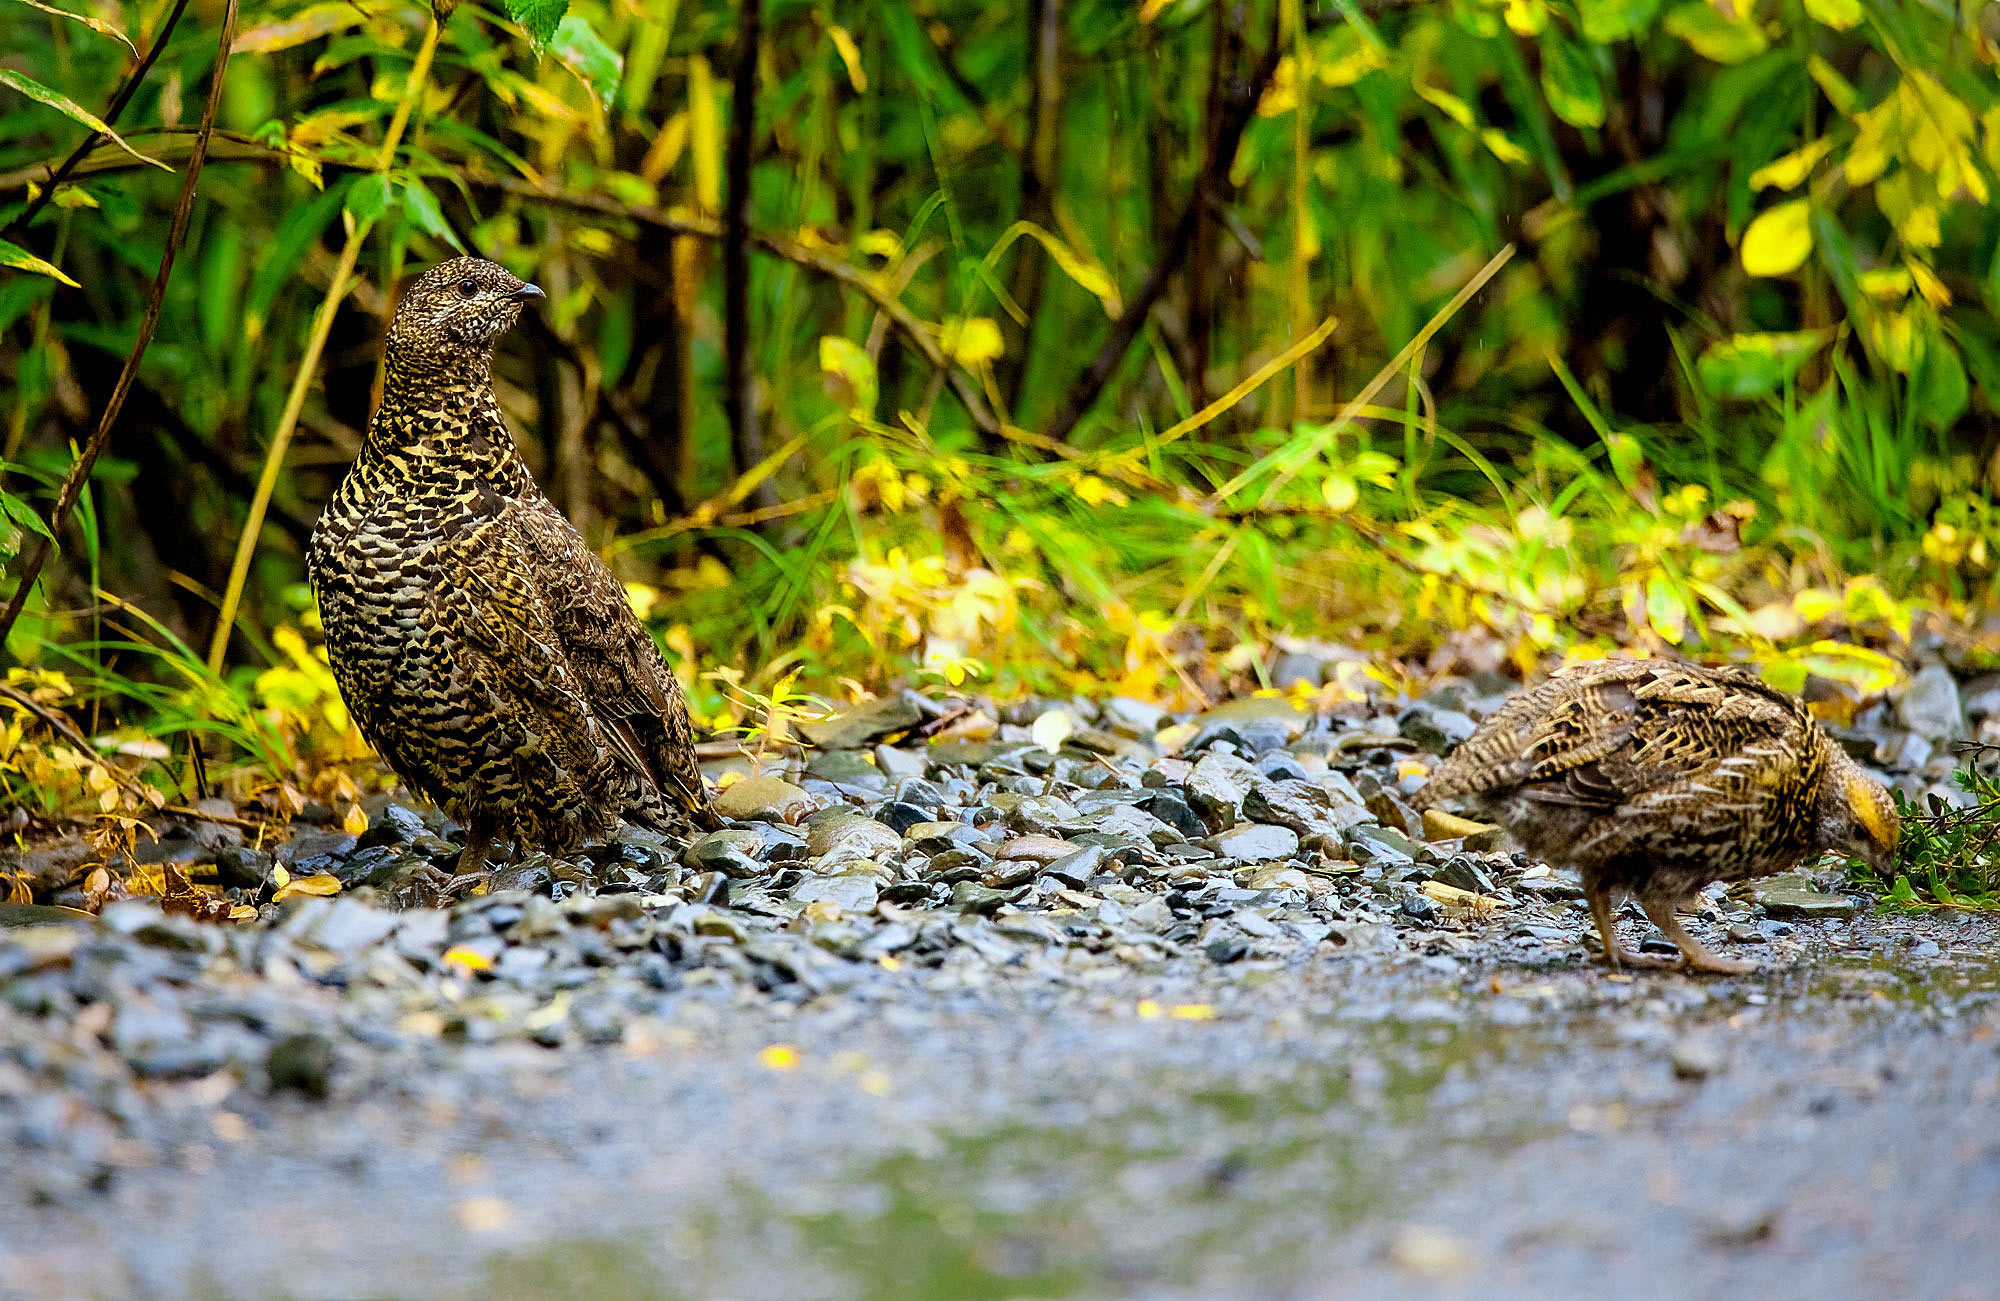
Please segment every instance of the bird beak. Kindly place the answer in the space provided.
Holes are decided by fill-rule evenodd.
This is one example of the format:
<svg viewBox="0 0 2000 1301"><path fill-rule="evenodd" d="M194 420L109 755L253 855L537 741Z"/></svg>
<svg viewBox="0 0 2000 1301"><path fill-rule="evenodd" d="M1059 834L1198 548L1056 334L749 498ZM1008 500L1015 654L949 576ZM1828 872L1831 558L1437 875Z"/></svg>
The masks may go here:
<svg viewBox="0 0 2000 1301"><path fill-rule="evenodd" d="M517 301L525 301L531 299L543 299L547 296L544 291L536 285L531 283L524 283L509 295L510 299Z"/></svg>

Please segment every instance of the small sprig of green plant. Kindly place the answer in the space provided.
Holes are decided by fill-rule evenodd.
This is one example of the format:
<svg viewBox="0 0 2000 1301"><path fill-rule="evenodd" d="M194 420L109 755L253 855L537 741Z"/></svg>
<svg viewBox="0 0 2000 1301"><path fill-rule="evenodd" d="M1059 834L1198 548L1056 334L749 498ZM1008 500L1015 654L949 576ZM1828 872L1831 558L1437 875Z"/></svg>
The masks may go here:
<svg viewBox="0 0 2000 1301"><path fill-rule="evenodd" d="M1932 793L1919 804L1898 791L1895 796L1904 824L1893 882L1885 881L1865 864L1854 869L1858 883L1881 892L1884 909L1914 911L1943 907L2000 910L2000 746L1972 742L1960 748L1964 763L1954 777L1957 784L1974 802L1956 807Z"/></svg>

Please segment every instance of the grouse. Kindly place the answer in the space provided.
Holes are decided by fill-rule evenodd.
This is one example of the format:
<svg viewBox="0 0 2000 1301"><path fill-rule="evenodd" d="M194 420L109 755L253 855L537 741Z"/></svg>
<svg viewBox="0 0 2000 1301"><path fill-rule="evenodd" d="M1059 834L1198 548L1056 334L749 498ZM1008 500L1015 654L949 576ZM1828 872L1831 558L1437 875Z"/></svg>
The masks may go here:
<svg viewBox="0 0 2000 1301"><path fill-rule="evenodd" d="M1675 915L1676 904L1712 881L1740 881L1777 873L1826 850L1849 853L1888 869L1900 835L1900 815L1883 785L1856 765L1813 719L1801 701L1740 670L1655 661L1609 659L1570 667L1503 703L1439 768L1416 798L1420 807L1459 805L1507 827L1530 854L1577 869L1610 965L1671 966L1675 960L1630 952L1619 944L1612 921L1613 897L1630 894L1694 969L1734 975L1757 964L1718 956L1687 934Z"/></svg>
<svg viewBox="0 0 2000 1301"><path fill-rule="evenodd" d="M385 389L363 447L314 529L307 560L333 673L360 731L406 783L467 825L460 879L480 879L497 838L559 852L614 829L621 817L662 832L718 825L702 781L682 690L609 569L536 485L514 444L494 395L490 368L497 340L543 291L486 260L461 256L418 277L397 308L387 336Z"/></svg>

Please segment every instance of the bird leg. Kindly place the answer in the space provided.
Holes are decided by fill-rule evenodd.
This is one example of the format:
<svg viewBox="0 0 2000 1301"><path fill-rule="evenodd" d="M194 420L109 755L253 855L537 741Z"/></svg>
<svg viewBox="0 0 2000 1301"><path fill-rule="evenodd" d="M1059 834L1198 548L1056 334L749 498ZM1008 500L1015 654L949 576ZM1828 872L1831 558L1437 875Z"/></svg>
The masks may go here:
<svg viewBox="0 0 2000 1301"><path fill-rule="evenodd" d="M1616 934L1609 895L1603 884L1585 878L1584 889L1603 945L1606 962L1615 970L1623 966L1635 968L1662 968L1675 965L1675 960L1658 955L1640 953L1623 947Z"/></svg>
<svg viewBox="0 0 2000 1301"><path fill-rule="evenodd" d="M485 865L491 855L498 832L497 822L488 817L474 816L468 819L465 848L462 852L457 873L447 884L446 889L448 893L464 889L467 894L482 891L491 881L492 873Z"/></svg>
<svg viewBox="0 0 2000 1301"><path fill-rule="evenodd" d="M1760 964L1754 960L1726 958L1711 951L1688 933L1677 918L1674 904L1669 900L1642 896L1639 902L1649 918L1683 953L1682 961L1689 970L1728 975L1740 975L1755 971Z"/></svg>

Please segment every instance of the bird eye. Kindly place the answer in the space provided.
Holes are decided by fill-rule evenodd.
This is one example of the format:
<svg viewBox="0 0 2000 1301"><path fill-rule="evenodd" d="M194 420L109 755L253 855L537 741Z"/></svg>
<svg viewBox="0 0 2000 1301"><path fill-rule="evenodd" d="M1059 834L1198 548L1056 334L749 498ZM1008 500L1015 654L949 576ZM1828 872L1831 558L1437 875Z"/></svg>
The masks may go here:
<svg viewBox="0 0 2000 1301"><path fill-rule="evenodd" d="M469 277L458 283L457 290L461 297L468 300L474 298L479 291L479 285L475 279Z"/></svg>

